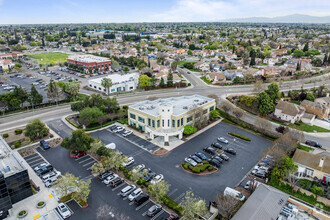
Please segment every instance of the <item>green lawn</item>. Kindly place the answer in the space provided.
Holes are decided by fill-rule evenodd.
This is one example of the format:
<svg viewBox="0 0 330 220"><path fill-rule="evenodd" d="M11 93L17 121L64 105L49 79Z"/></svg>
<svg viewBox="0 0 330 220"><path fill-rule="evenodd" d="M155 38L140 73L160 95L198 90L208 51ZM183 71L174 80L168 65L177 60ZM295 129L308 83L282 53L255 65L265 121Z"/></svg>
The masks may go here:
<svg viewBox="0 0 330 220"><path fill-rule="evenodd" d="M297 148L301 150L303 150L307 152L311 151L312 149L313 151L313 148L305 146L300 144Z"/></svg>
<svg viewBox="0 0 330 220"><path fill-rule="evenodd" d="M50 52L52 53L42 53L38 54L28 55L30 57L38 60L37 62L40 64L44 65L46 64L50 64L54 65L58 63L62 63L66 62L69 55L67 54L55 52Z"/></svg>
<svg viewBox="0 0 330 220"><path fill-rule="evenodd" d="M182 66L186 63L191 63L189 62L194 63L195 63L197 62L187 61L178 61L177 64L178 66Z"/></svg>
<svg viewBox="0 0 330 220"><path fill-rule="evenodd" d="M205 77L207 76L203 76L199 78L202 79L205 83L210 84L212 84L212 81L207 78Z"/></svg>
<svg viewBox="0 0 330 220"><path fill-rule="evenodd" d="M313 126L306 124L305 124L301 122L298 122L294 124L291 124L288 126L302 131L309 132L330 132L330 130L320 127L313 125Z"/></svg>

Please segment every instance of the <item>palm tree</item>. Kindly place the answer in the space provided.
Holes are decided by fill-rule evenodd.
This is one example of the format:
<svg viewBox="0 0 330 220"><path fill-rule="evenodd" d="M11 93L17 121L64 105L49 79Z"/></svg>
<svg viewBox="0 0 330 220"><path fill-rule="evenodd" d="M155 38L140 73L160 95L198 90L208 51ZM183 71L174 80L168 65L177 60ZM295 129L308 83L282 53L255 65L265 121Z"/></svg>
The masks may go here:
<svg viewBox="0 0 330 220"><path fill-rule="evenodd" d="M107 93L108 96L109 94L109 88L112 87L112 82L110 78L104 78L101 80L101 84L105 89L106 87Z"/></svg>

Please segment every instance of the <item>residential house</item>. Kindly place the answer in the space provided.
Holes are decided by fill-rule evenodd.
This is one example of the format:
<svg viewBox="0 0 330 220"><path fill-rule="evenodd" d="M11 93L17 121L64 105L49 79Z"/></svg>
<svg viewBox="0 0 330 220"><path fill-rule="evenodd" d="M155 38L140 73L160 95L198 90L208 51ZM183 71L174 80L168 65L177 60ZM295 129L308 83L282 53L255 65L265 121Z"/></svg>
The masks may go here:
<svg viewBox="0 0 330 220"><path fill-rule="evenodd" d="M203 61L200 61L194 64L194 66L195 69L198 69L204 72L211 70L210 69L210 65L207 63Z"/></svg>
<svg viewBox="0 0 330 220"><path fill-rule="evenodd" d="M225 70L224 73L226 77L227 80L232 80L236 78L237 77L243 78L244 77L242 73L242 70Z"/></svg>
<svg viewBox="0 0 330 220"><path fill-rule="evenodd" d="M11 59L0 59L0 73L7 70L11 69L13 66L14 68L14 64L13 64Z"/></svg>
<svg viewBox="0 0 330 220"><path fill-rule="evenodd" d="M226 77L224 73L222 72L211 72L207 74L206 77L207 78L213 82L213 84L216 84L216 82L221 81L226 81Z"/></svg>
<svg viewBox="0 0 330 220"><path fill-rule="evenodd" d="M325 105L318 102L313 102L308 100L304 100L301 104L301 106L305 108L307 113L313 114L317 116L317 118L321 119L328 118L330 112L330 108Z"/></svg>
<svg viewBox="0 0 330 220"><path fill-rule="evenodd" d="M308 113L305 112L301 119L302 122L306 124L313 125L314 123L314 121L316 117L316 115Z"/></svg>
<svg viewBox="0 0 330 220"><path fill-rule="evenodd" d="M322 151L318 153L309 152L298 149L297 148L293 157L293 160L298 167L297 176L299 178L309 177L312 178L316 177L326 183L330 183L330 153L326 151Z"/></svg>
<svg viewBox="0 0 330 220"><path fill-rule="evenodd" d="M328 95L327 97L323 97L315 99L315 102L325 105L329 108L330 108L330 98Z"/></svg>
<svg viewBox="0 0 330 220"><path fill-rule="evenodd" d="M264 69L260 69L250 68L246 70L245 74L249 74L255 76L264 76Z"/></svg>
<svg viewBox="0 0 330 220"><path fill-rule="evenodd" d="M295 123L295 122L300 120L304 114L305 113L305 109L302 107L298 105L280 100L276 106L275 109L274 116L284 121L291 123Z"/></svg>

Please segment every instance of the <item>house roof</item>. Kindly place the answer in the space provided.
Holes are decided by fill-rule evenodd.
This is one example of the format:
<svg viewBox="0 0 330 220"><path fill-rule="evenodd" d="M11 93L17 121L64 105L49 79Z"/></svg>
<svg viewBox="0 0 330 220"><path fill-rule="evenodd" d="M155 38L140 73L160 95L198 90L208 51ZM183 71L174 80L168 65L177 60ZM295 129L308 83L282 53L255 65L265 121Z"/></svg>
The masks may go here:
<svg viewBox="0 0 330 220"><path fill-rule="evenodd" d="M215 76L218 80L221 79L226 79L226 78L223 72L211 72L208 74L210 79L215 79Z"/></svg>
<svg viewBox="0 0 330 220"><path fill-rule="evenodd" d="M326 106L318 102L313 102L305 99L301 104L301 105L305 107L306 106L308 106L314 109L319 109L321 110L326 109Z"/></svg>
<svg viewBox="0 0 330 220"><path fill-rule="evenodd" d="M297 114L301 114L304 110L304 108L292 103L280 100L276 106L276 109L282 110L282 113L287 115L296 116Z"/></svg>
<svg viewBox="0 0 330 220"><path fill-rule="evenodd" d="M301 117L303 118L312 120L312 119L316 117L316 115L307 113L303 113L305 114Z"/></svg>
<svg viewBox="0 0 330 220"><path fill-rule="evenodd" d="M330 97L320 97L322 98L318 98L314 101L319 101L323 100L328 104L330 104Z"/></svg>
<svg viewBox="0 0 330 220"><path fill-rule="evenodd" d="M294 162L304 166L307 167L311 168L315 170L318 170L325 173L330 174L330 153L323 151L320 153L312 154L314 153L307 152L302 150L296 149L295 153L293 157ZM324 160L323 167L319 167L319 163L321 158L325 159Z"/></svg>
<svg viewBox="0 0 330 220"><path fill-rule="evenodd" d="M282 208L286 203L289 197L289 195L274 188L263 184L260 184L254 192L234 216L231 220L272 220L277 218Z"/></svg>

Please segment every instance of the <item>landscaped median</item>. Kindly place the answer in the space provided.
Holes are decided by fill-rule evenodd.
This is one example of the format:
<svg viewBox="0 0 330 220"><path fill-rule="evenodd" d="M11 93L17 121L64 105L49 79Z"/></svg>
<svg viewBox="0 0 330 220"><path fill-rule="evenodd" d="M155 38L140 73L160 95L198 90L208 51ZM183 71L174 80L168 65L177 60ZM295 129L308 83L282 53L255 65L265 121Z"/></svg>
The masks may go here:
<svg viewBox="0 0 330 220"><path fill-rule="evenodd" d="M251 141L251 139L247 137L236 133L230 132L228 134L235 137L239 138L246 141Z"/></svg>
<svg viewBox="0 0 330 220"><path fill-rule="evenodd" d="M204 160L202 164L199 164L195 166L190 165L190 164L185 162L181 163L181 167L186 171L193 174L200 175L205 175L214 173L218 171L218 169L209 164L209 162L205 160Z"/></svg>

